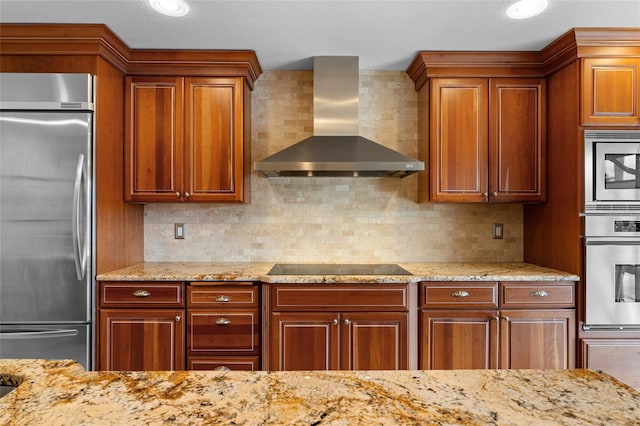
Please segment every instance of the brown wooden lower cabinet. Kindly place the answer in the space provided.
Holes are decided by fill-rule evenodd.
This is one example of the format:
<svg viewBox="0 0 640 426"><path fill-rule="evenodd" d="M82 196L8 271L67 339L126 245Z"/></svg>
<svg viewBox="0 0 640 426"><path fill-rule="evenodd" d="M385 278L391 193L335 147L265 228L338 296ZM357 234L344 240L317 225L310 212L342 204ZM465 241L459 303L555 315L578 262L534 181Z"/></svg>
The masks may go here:
<svg viewBox="0 0 640 426"><path fill-rule="evenodd" d="M566 369L575 367L575 342L576 338L575 329L575 311L571 309L546 310L541 309L535 310L500 310L500 358L499 368L520 369Z"/></svg>
<svg viewBox="0 0 640 426"><path fill-rule="evenodd" d="M563 369L575 367L576 320L573 282L544 283L518 282L490 283L454 282L431 282L422 284L420 300L421 307L420 318L421 327L419 369L475 369L492 368L535 369ZM483 309L492 306L497 309Z"/></svg>
<svg viewBox="0 0 640 426"><path fill-rule="evenodd" d="M184 282L100 282L98 298L99 309L98 320L97 365L99 370L183 370L185 355L185 323Z"/></svg>
<svg viewBox="0 0 640 426"><path fill-rule="evenodd" d="M259 288L251 283L191 283L187 285L182 282L103 282L99 282L98 341L98 370L176 370L191 369L260 370L260 331Z"/></svg>
<svg viewBox="0 0 640 426"><path fill-rule="evenodd" d="M372 313L352 312L330 312L306 313L274 312L271 316L271 370L285 371L302 370L388 370L407 369L407 313L379 312Z"/></svg>
<svg viewBox="0 0 640 426"><path fill-rule="evenodd" d="M270 369L276 371L313 370L336 370L340 368L339 343L339 314L330 312L312 313L283 313L277 312L271 314L271 364Z"/></svg>
<svg viewBox="0 0 640 426"><path fill-rule="evenodd" d="M426 311L421 312L422 331L420 344L421 350L420 369L485 369L498 367L498 331L495 311L466 311L446 310Z"/></svg>
<svg viewBox="0 0 640 426"><path fill-rule="evenodd" d="M340 330L341 334L341 368L349 370L407 370L408 353L408 312L378 312L376 313L345 313L341 314L342 325Z"/></svg>
<svg viewBox="0 0 640 426"><path fill-rule="evenodd" d="M584 368L601 370L640 390L640 339L581 339L582 357L582 364Z"/></svg>
<svg viewBox="0 0 640 426"><path fill-rule="evenodd" d="M239 283L235 285L228 283L199 282L187 286L187 368L201 370L258 370L260 366L260 328L259 287L248 283Z"/></svg>
<svg viewBox="0 0 640 426"><path fill-rule="evenodd" d="M417 286L405 284L274 284L269 287L269 359L268 366L270 370L391 370L417 368L415 335L411 337L417 330Z"/></svg>
<svg viewBox="0 0 640 426"><path fill-rule="evenodd" d="M184 350L185 346L184 319L185 310L179 309L103 309L100 313L100 345L99 370L184 370Z"/></svg>

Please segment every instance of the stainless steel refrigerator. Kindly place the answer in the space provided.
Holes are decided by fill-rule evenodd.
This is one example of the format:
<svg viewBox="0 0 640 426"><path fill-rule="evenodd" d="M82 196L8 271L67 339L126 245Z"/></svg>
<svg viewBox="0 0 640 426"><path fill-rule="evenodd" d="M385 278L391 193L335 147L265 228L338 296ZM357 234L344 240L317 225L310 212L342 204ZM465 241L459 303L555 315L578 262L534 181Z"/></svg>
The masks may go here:
<svg viewBox="0 0 640 426"><path fill-rule="evenodd" d="M0 73L0 358L75 359L87 369L93 369L92 340L94 271L93 250L93 136L94 78L88 74L40 74Z"/></svg>

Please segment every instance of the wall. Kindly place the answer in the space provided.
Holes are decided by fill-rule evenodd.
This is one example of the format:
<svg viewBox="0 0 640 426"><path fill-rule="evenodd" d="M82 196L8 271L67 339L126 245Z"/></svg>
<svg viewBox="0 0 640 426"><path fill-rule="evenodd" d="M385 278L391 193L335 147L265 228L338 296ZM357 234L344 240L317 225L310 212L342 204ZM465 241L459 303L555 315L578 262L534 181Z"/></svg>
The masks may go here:
<svg viewBox="0 0 640 426"><path fill-rule="evenodd" d="M252 202L244 205L182 204L146 204L145 209L145 261L284 262L341 262L523 261L522 206L517 204L492 205L417 203L417 174L404 178L267 178L254 174L252 178ZM311 71L267 71L259 79L252 94L252 157L255 162L310 135L313 131L313 76ZM404 72L382 71L360 71L360 134L413 157L417 156L417 94L409 77ZM505 223L505 240L491 240L493 222ZM186 223L186 239L173 240L173 226L175 222Z"/></svg>

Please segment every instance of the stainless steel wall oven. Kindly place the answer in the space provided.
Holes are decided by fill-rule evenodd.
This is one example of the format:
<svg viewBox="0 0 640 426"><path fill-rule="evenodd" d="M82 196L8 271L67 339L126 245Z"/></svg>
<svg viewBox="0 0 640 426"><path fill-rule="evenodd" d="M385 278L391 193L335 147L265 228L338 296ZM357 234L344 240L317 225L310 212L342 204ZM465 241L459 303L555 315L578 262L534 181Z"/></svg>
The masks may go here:
<svg viewBox="0 0 640 426"><path fill-rule="evenodd" d="M640 330L640 131L585 131L584 147L585 151L585 260L586 308L584 329Z"/></svg>
<svg viewBox="0 0 640 426"><path fill-rule="evenodd" d="M640 329L640 214L619 216L609 215L593 215L585 217L586 241L586 314L585 329L601 328L630 329Z"/></svg>

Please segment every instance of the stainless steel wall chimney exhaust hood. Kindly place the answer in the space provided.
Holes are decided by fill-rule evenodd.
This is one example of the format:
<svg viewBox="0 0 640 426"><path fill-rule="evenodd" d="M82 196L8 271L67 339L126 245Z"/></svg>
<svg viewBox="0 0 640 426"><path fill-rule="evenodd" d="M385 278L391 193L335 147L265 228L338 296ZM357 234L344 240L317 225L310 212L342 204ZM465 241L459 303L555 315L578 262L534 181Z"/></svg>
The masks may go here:
<svg viewBox="0 0 640 426"><path fill-rule="evenodd" d="M358 135L359 105L359 72L358 57L327 57L314 57L314 135L268 157L260 161L254 163L254 169L267 177L286 176L316 176L337 177L342 176L365 177L377 177L382 176L403 177L424 169L424 163Z"/></svg>

